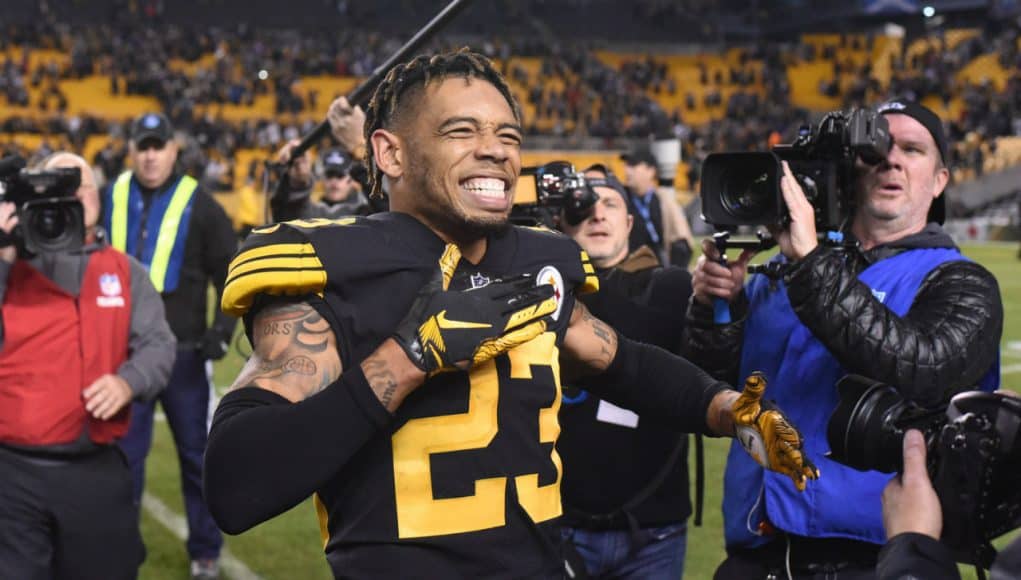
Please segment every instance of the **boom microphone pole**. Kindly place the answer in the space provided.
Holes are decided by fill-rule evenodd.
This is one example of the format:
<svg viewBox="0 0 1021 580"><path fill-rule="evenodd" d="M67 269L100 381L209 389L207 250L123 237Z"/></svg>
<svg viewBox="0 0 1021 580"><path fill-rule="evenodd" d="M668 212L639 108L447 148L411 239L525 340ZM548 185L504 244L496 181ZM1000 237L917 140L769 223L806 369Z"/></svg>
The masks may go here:
<svg viewBox="0 0 1021 580"><path fill-rule="evenodd" d="M378 85L393 66L404 60L434 36L437 31L451 20L468 4L471 0L452 0L448 5L401 47L386 61L374 70L372 74L368 77L349 94L348 99L352 107L365 104L369 99ZM303 138L301 142L292 150L291 159L301 155L319 140L329 134L330 128L329 121L324 121Z"/></svg>
<svg viewBox="0 0 1021 580"><path fill-rule="evenodd" d="M377 87L392 67L404 60L434 36L438 30L449 22L468 4L471 0L453 0L382 64L375 69L372 74L360 83L347 97L352 107L366 104ZM265 166L278 174L276 191L271 199L266 203L264 220L266 224L272 221L270 208L272 199L281 199L287 182L287 170L292 162L330 132L330 125L328 119L322 122L304 137L297 146L293 148L287 161L279 163L267 161Z"/></svg>

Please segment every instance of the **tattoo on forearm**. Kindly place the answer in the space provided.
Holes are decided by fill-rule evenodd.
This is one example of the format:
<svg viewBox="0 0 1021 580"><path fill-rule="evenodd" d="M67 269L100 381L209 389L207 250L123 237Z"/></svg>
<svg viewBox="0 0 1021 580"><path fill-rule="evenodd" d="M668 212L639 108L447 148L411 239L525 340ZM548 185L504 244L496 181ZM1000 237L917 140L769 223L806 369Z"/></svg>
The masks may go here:
<svg viewBox="0 0 1021 580"><path fill-rule="evenodd" d="M396 377L389 367L386 361L380 356L373 354L363 362L363 369L368 383L383 405L391 412L395 410L399 402L395 400L398 384Z"/></svg>
<svg viewBox="0 0 1021 580"><path fill-rule="evenodd" d="M600 352L596 356L588 358L585 362L591 366L605 369L611 364L616 352L618 340L617 333L607 324L594 316L585 308L582 312L582 320L590 326L594 335L599 341Z"/></svg>

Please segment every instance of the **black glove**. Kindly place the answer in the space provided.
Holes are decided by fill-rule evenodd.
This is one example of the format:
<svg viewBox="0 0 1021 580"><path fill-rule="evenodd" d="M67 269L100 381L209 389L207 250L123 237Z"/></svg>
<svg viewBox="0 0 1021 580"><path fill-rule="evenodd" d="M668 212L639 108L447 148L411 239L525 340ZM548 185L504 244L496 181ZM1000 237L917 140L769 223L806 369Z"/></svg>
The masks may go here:
<svg viewBox="0 0 1021 580"><path fill-rule="evenodd" d="M222 330L212 327L207 329L203 336L198 343L197 348L203 358L209 360L220 360L225 356L228 350L230 336Z"/></svg>
<svg viewBox="0 0 1021 580"><path fill-rule="evenodd" d="M427 373L450 370L466 370L534 338L546 330L546 316L555 311L557 305L552 284L537 285L534 276L525 274L509 279L496 279L484 286L463 290L444 290L443 273L438 269L435 275L419 292L409 312L398 326L393 336L414 364Z"/></svg>

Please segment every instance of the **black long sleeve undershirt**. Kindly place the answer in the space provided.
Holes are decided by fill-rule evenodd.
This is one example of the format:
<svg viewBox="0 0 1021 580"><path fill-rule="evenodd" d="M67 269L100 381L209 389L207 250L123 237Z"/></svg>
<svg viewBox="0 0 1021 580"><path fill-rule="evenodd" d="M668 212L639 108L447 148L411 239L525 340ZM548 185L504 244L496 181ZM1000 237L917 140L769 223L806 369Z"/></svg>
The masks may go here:
<svg viewBox="0 0 1021 580"><path fill-rule="evenodd" d="M639 343L618 334L619 341L615 358L604 373L586 380L586 386L594 393L612 403L676 426L678 431L718 436L708 428L707 413L712 399L720 392L731 387L725 383L717 381L696 365L657 346Z"/></svg>
<svg viewBox="0 0 1021 580"><path fill-rule="evenodd" d="M257 387L243 387L224 396L215 412L205 456L204 491L212 515L224 532L238 534L297 505L331 479L363 445L391 422L391 416L374 396L360 368L354 367L321 392L293 405L280 395ZM662 349L621 337L614 361L606 371L588 383L594 392L606 400L676 425L679 431L711 434L707 424L707 411L714 396L726 387L693 364Z"/></svg>
<svg viewBox="0 0 1021 580"><path fill-rule="evenodd" d="M317 490L338 472L364 444L389 424L392 418L372 392L360 367L355 366L322 391L302 401L293 404L278 394L256 387L246 387L231 392L222 399L214 415L204 461L204 493L212 515L221 529L230 534L240 533L295 506Z"/></svg>

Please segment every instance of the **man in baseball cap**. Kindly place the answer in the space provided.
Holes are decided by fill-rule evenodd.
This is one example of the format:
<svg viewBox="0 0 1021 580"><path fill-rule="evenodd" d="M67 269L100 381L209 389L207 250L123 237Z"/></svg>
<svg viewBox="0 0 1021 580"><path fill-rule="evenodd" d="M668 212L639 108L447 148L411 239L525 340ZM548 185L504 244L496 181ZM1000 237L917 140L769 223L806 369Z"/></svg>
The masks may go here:
<svg viewBox="0 0 1021 580"><path fill-rule="evenodd" d="M931 136L938 152L942 168L948 168L948 144L941 119L930 109L916 102L907 100L892 100L877 106L877 111L885 116L892 115L905 115L913 119L923 126ZM945 192L934 199L928 213L928 221L944 224L946 215Z"/></svg>
<svg viewBox="0 0 1021 580"><path fill-rule="evenodd" d="M131 140L137 146L148 140L163 144L173 139L173 128L166 116L161 113L147 113L138 117L133 123L131 133Z"/></svg>
<svg viewBox="0 0 1021 580"><path fill-rule="evenodd" d="M351 175L351 171L355 163L351 157L339 149L327 150L322 158L323 166L324 188L323 202L329 205L357 202L359 196L358 185Z"/></svg>
<svg viewBox="0 0 1021 580"><path fill-rule="evenodd" d="M676 193L670 185L660 184L660 168L656 157L648 145L643 144L620 156L625 163L625 183L628 193L628 202L635 217L635 222L629 237L629 247L632 252L643 246L649 246L664 264L686 266L691 256L692 235L687 219L676 200Z"/></svg>
<svg viewBox="0 0 1021 580"><path fill-rule="evenodd" d="M323 195L320 201L314 200L311 195L316 183L310 158L304 154L298 157L291 166L286 177L287 183L271 201L274 221L321 218L332 219L352 215L365 215L373 211L368 199L362 191L359 179L365 175L364 165L339 148L324 151L320 157ZM292 140L277 153L278 159L288 159L292 148L298 144L298 140Z"/></svg>

